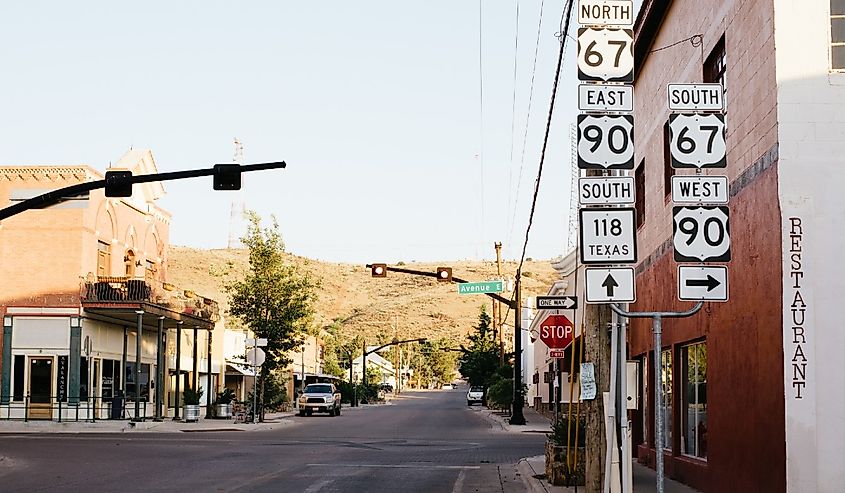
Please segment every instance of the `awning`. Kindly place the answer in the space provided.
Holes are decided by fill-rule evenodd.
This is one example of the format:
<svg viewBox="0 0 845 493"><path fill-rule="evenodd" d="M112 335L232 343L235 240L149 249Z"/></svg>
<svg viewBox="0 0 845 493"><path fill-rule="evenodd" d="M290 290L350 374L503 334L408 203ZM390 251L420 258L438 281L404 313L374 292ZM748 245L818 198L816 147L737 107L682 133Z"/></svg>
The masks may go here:
<svg viewBox="0 0 845 493"><path fill-rule="evenodd" d="M244 363L235 362L227 361L227 368L226 375L239 375L252 377L256 376L252 369L248 364Z"/></svg>

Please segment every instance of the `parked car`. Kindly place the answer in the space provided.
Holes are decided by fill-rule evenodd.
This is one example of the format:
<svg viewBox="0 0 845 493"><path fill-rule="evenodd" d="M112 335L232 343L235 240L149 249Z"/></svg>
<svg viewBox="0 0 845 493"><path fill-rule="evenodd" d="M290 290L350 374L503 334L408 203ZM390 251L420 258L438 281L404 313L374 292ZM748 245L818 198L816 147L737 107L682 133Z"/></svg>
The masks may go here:
<svg viewBox="0 0 845 493"><path fill-rule="evenodd" d="M443 384L442 387L443 390L451 390L454 388L452 384Z"/></svg>
<svg viewBox="0 0 845 493"><path fill-rule="evenodd" d="M307 385L299 399L299 416L311 415L314 412L327 412L331 416L339 416L341 413L341 394L334 384L326 383L317 383Z"/></svg>
<svg viewBox="0 0 845 493"><path fill-rule="evenodd" d="M467 398L467 405L470 406L477 402L477 403L482 404L484 394L483 387L479 386L471 386L468 391L466 396Z"/></svg>

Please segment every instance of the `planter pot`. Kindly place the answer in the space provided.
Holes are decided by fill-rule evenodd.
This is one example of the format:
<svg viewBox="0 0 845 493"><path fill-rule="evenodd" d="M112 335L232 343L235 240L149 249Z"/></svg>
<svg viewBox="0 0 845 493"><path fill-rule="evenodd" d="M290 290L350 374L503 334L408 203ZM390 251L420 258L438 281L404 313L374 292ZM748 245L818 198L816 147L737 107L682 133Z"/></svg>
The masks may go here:
<svg viewBox="0 0 845 493"><path fill-rule="evenodd" d="M186 404L183 408L183 415L184 421L189 422L194 422L198 421L200 414L200 405L190 405Z"/></svg>
<svg viewBox="0 0 845 493"><path fill-rule="evenodd" d="M228 419L232 417L232 406L231 402L226 404L215 404L215 414L217 418L224 419Z"/></svg>
<svg viewBox="0 0 845 493"><path fill-rule="evenodd" d="M553 485L560 486L585 485L585 448L581 447L574 447L558 446L547 440L545 448L545 471L547 480Z"/></svg>

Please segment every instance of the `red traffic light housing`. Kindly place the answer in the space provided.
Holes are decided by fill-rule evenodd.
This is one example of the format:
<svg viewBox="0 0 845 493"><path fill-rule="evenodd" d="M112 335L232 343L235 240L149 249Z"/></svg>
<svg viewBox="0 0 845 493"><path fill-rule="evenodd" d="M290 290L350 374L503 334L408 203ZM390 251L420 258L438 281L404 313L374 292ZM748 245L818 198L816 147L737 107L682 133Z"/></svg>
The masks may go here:
<svg viewBox="0 0 845 493"><path fill-rule="evenodd" d="M371 273L372 277L387 277L387 268L386 264L379 263L377 264L371 264Z"/></svg>
<svg viewBox="0 0 845 493"><path fill-rule="evenodd" d="M452 282L452 267L437 267L437 280L440 282Z"/></svg>
<svg viewBox="0 0 845 493"><path fill-rule="evenodd" d="M106 171L105 176L105 197L131 197L132 193L132 172L127 170L121 170L119 171Z"/></svg>

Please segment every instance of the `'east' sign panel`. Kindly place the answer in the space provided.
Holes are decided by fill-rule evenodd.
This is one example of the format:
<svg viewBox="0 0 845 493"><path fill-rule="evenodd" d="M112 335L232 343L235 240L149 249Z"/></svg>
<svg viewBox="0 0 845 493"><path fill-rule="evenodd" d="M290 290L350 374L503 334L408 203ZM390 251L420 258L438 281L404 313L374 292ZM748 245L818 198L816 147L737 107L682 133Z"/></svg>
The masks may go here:
<svg viewBox="0 0 845 493"><path fill-rule="evenodd" d="M607 28L579 28L578 33L578 78L582 81L617 82L632 83L634 71L633 44L633 30L629 29Z"/></svg>
<svg viewBox="0 0 845 493"><path fill-rule="evenodd" d="M726 262L731 259L729 217L729 208L725 206L673 207L673 235L674 259L679 262L699 261L704 262Z"/></svg>
<svg viewBox="0 0 845 493"><path fill-rule="evenodd" d="M579 169L634 169L633 116L629 115L589 115L583 114L578 116L577 144L578 164Z"/></svg>
<svg viewBox="0 0 845 493"><path fill-rule="evenodd" d="M674 175L671 180L672 184L672 201L678 204L727 204L729 200L729 195L728 178L724 176L702 175Z"/></svg>
<svg viewBox="0 0 845 493"><path fill-rule="evenodd" d="M676 168L726 168L725 117L721 114L671 114L669 120L671 167Z"/></svg>
<svg viewBox="0 0 845 493"><path fill-rule="evenodd" d="M724 266L702 266L680 265L679 270L679 299L683 301L715 301L724 302L728 300L728 269Z"/></svg>
<svg viewBox="0 0 845 493"><path fill-rule="evenodd" d="M633 112L633 86L629 85L589 84L579 84L578 102L580 111L605 112Z"/></svg>
<svg viewBox="0 0 845 493"><path fill-rule="evenodd" d="M585 264L604 264L633 263L637 262L636 247L636 229L635 210L631 208L596 208L594 209L580 209L581 262Z"/></svg>
<svg viewBox="0 0 845 493"><path fill-rule="evenodd" d="M634 177L621 176L619 177L580 177L578 183L578 189L579 203L582 205L622 205L635 203Z"/></svg>

